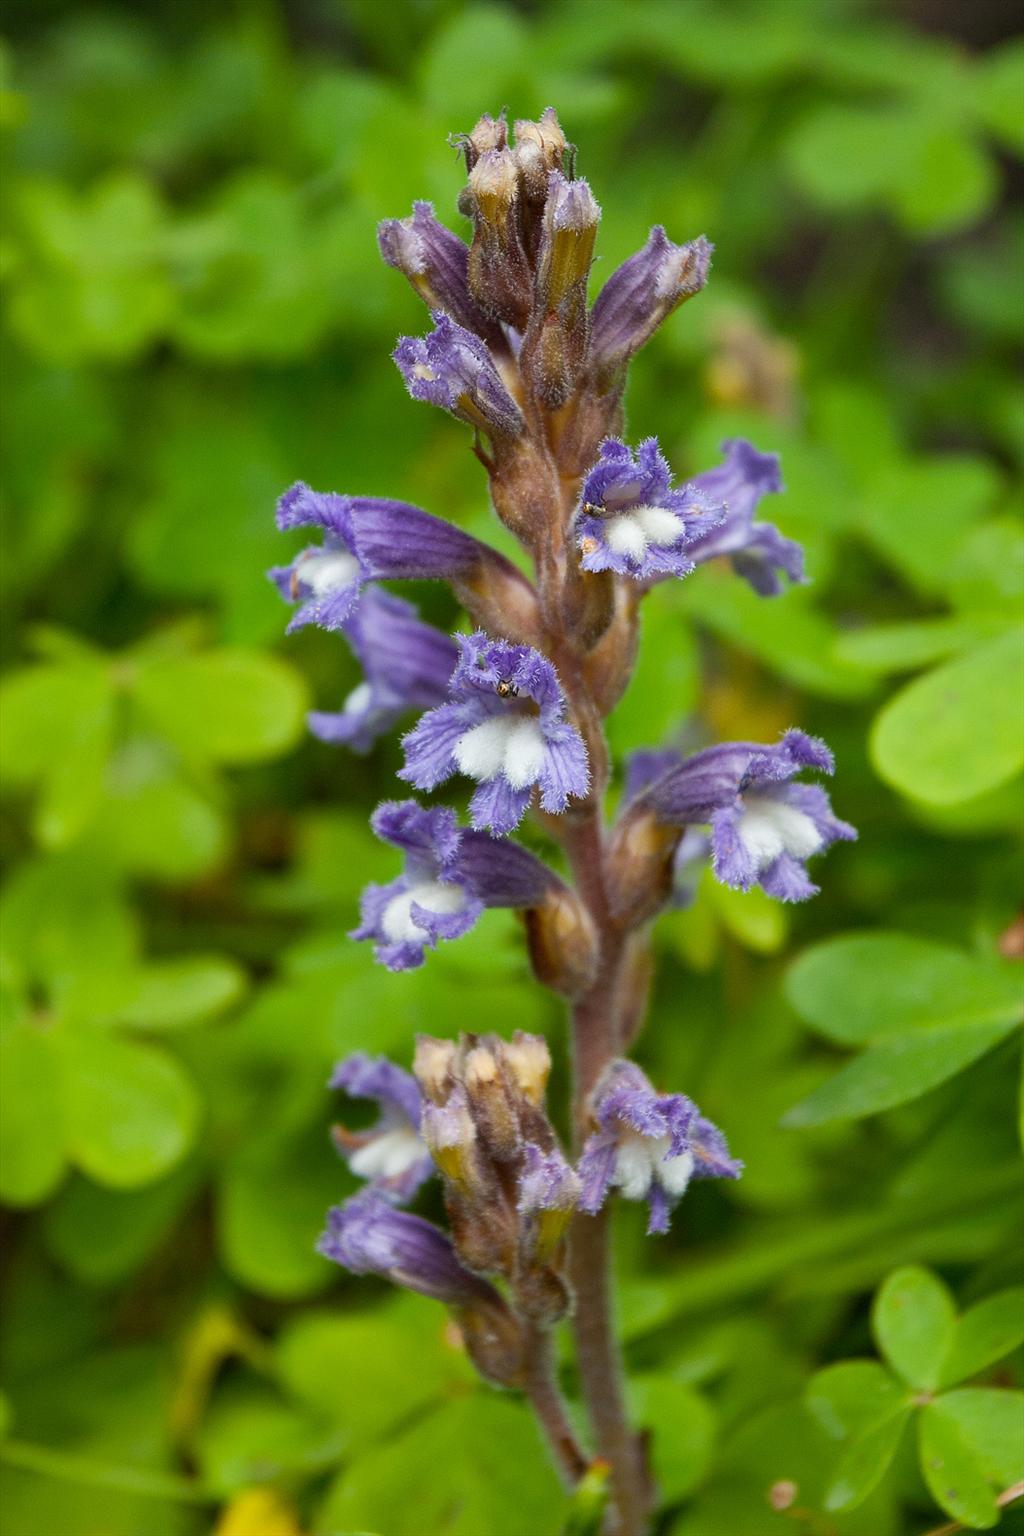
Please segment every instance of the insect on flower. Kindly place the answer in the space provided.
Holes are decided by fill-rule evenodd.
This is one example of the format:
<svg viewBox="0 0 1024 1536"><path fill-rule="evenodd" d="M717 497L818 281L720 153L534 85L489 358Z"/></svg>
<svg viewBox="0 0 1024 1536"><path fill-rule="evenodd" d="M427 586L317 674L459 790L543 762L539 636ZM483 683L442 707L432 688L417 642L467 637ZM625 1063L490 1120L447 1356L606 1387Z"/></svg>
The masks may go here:
<svg viewBox="0 0 1024 1536"><path fill-rule="evenodd" d="M498 697L505 699L518 697L520 688L508 679L503 678L496 683L495 690Z"/></svg>

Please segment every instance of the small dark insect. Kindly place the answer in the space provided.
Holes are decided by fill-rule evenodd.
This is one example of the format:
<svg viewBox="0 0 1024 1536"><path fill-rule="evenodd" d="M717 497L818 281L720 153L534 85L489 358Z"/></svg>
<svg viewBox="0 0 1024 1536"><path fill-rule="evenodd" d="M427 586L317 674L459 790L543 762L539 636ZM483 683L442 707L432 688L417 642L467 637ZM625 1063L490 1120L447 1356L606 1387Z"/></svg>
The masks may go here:
<svg viewBox="0 0 1024 1536"><path fill-rule="evenodd" d="M519 690L517 686L507 679L500 679L496 685L496 693L500 698L505 699L518 696Z"/></svg>
<svg viewBox="0 0 1024 1536"><path fill-rule="evenodd" d="M585 515L601 516L604 512L604 507L586 502L581 505L581 512Z"/></svg>

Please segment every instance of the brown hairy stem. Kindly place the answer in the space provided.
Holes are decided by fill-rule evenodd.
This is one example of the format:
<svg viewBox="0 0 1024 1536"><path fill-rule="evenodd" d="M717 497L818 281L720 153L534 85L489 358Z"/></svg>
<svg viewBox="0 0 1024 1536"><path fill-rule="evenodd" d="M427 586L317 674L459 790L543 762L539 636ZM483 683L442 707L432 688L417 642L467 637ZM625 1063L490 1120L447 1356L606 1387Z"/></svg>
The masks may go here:
<svg viewBox="0 0 1024 1536"><path fill-rule="evenodd" d="M587 1470L588 1461L580 1447L568 1418L564 1402L557 1384L552 1352L550 1331L524 1324L524 1358L525 1372L524 1389L564 1482L571 1489Z"/></svg>

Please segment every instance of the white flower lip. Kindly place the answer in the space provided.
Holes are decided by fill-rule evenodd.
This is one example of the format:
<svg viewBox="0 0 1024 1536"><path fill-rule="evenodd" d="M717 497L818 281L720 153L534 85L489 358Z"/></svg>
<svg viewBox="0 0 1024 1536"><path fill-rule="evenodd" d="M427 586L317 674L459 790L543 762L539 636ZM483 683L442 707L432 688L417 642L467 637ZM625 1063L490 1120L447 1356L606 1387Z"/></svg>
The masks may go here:
<svg viewBox="0 0 1024 1536"><path fill-rule="evenodd" d="M343 550L326 550L303 556L295 568L297 577L316 597L321 598L351 585L358 575L359 563L355 556Z"/></svg>
<svg viewBox="0 0 1024 1536"><path fill-rule="evenodd" d="M739 837L758 870L763 869L785 852L798 860L804 860L824 846L822 836L811 817L796 807L767 794L749 792L743 796L743 808L738 825Z"/></svg>
<svg viewBox="0 0 1024 1536"><path fill-rule="evenodd" d="M605 539L610 550L616 554L642 558L649 546L664 547L674 545L685 532L683 521L673 512L666 508L641 506L629 512L616 515L607 519L605 525Z"/></svg>
<svg viewBox="0 0 1024 1536"><path fill-rule="evenodd" d="M342 707L342 712L349 715L362 713L369 707L372 697L371 685L364 680L354 688L346 698Z"/></svg>
<svg viewBox="0 0 1024 1536"><path fill-rule="evenodd" d="M455 761L462 772L480 782L490 780L502 772L513 788L523 788L535 781L544 762L545 742L542 728L537 718L520 714L508 714L493 717L472 727L461 736L454 746Z"/></svg>
<svg viewBox="0 0 1024 1536"><path fill-rule="evenodd" d="M392 943L412 942L424 944L429 935L414 919L411 908L414 904L439 915L457 914L465 907L467 898L464 890L458 885L431 881L421 883L395 895L385 907L381 920L381 928L387 940Z"/></svg>
<svg viewBox="0 0 1024 1536"><path fill-rule="evenodd" d="M397 1125L373 1136L348 1156L349 1168L359 1177L369 1180L399 1178L425 1155L425 1148L416 1131L410 1126Z"/></svg>

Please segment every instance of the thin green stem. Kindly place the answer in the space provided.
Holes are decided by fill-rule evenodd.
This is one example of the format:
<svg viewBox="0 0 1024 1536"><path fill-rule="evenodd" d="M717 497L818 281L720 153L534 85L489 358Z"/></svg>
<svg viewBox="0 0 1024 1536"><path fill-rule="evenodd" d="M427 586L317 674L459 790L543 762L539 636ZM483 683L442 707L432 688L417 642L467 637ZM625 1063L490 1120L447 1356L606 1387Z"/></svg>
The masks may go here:
<svg viewBox="0 0 1024 1536"><path fill-rule="evenodd" d="M181 1477L95 1461L89 1457L55 1450L44 1446L12 1439L0 1443L0 1461L12 1467L64 1482L115 1489L124 1492L166 1501L202 1505L216 1504L219 1498L201 1485Z"/></svg>

